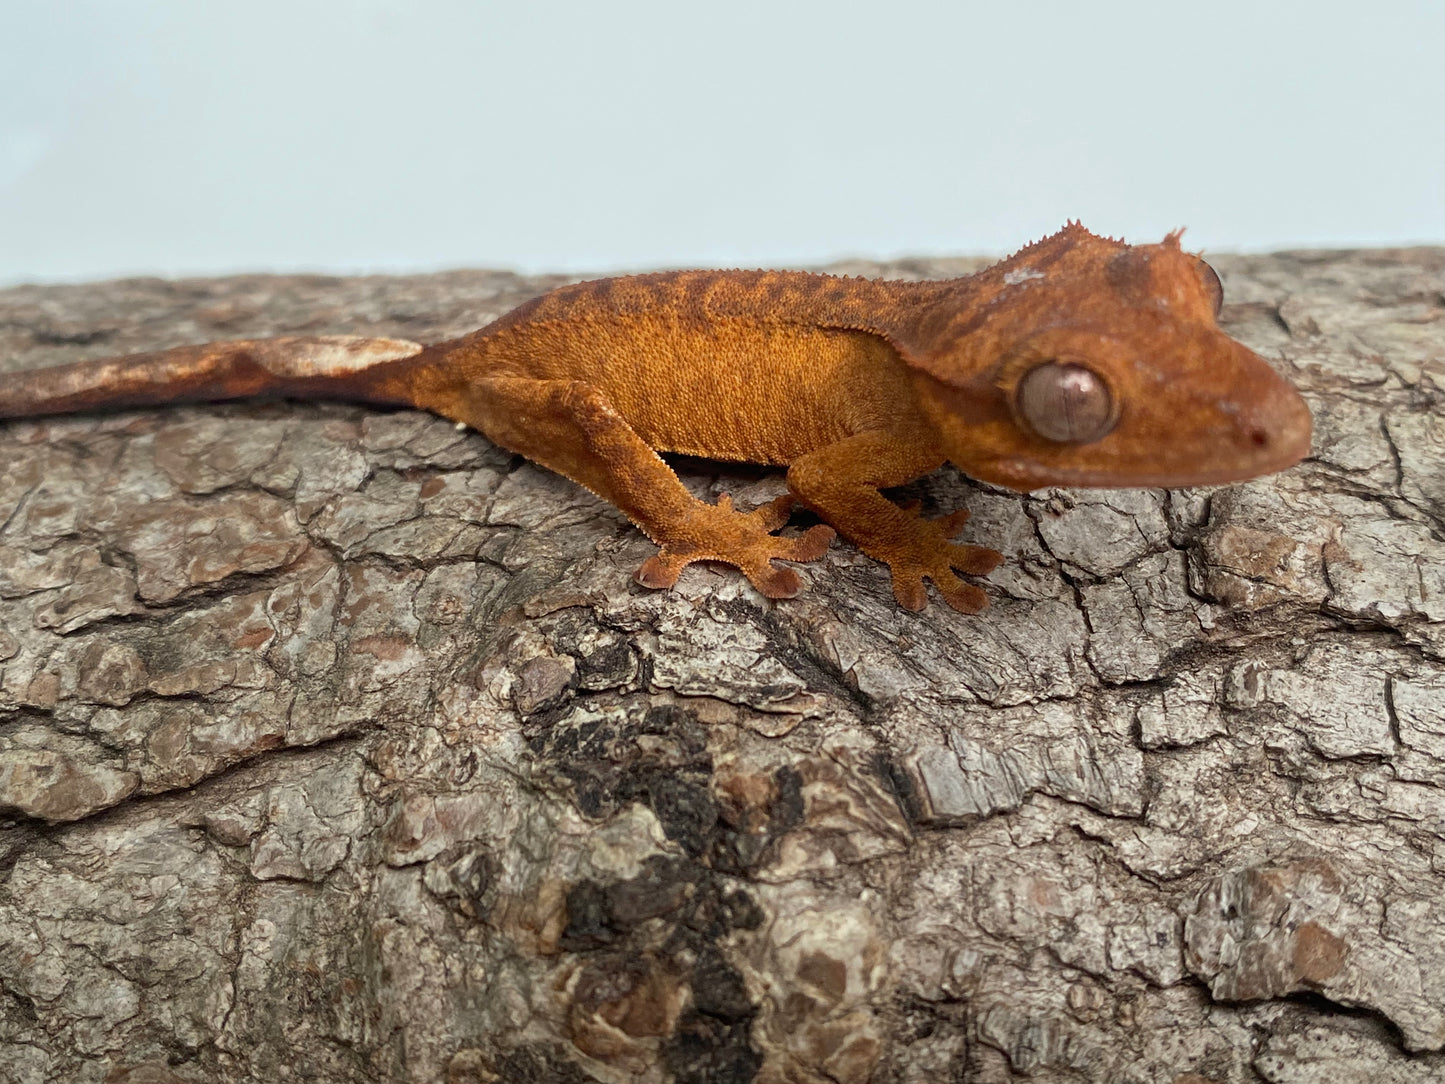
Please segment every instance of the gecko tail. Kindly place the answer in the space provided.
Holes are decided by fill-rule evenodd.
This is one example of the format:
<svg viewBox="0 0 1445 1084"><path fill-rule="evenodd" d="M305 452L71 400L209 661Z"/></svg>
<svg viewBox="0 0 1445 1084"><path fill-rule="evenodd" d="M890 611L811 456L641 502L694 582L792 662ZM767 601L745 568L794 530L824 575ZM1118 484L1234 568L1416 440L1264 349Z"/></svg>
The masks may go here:
<svg viewBox="0 0 1445 1084"><path fill-rule="evenodd" d="M0 418L28 417L128 407L260 397L347 400L383 405L416 405L413 390L423 345L405 340L351 336L296 336L254 340L222 341L155 352L91 360L48 368L0 375Z"/></svg>

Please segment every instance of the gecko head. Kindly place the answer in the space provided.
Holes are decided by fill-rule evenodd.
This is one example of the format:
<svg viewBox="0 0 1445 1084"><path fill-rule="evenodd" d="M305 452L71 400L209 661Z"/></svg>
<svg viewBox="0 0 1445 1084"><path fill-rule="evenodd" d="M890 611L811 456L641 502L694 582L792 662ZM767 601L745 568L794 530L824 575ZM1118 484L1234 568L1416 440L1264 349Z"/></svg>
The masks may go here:
<svg viewBox="0 0 1445 1084"><path fill-rule="evenodd" d="M1219 277L1201 258L1181 250L1177 231L1158 244L1133 246L1095 236L1075 224L958 285L967 294L951 302L955 315L934 325L932 345L918 347L910 361L922 406L938 430L948 457L975 478L1021 490L1054 485L1110 487L1203 485L1242 480L1284 469L1308 455L1312 420L1301 395L1258 355L1220 330L1217 319L1223 298Z"/></svg>

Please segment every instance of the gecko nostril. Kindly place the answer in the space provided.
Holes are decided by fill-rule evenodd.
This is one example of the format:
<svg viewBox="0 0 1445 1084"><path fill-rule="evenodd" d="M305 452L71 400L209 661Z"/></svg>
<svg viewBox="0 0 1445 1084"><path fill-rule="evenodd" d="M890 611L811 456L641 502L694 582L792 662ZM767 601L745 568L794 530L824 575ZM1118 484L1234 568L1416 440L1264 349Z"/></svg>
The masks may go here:
<svg viewBox="0 0 1445 1084"><path fill-rule="evenodd" d="M1258 427L1249 429L1248 438L1253 445L1257 447L1263 447L1269 444L1269 436L1267 431Z"/></svg>

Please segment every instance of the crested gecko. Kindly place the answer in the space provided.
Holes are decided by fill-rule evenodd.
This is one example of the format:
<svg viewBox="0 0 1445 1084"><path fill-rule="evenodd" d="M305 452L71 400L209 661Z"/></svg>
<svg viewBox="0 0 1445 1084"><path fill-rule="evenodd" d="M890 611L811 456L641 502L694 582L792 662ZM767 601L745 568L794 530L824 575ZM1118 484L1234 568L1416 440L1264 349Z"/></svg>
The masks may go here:
<svg viewBox="0 0 1445 1084"><path fill-rule="evenodd" d="M1020 490L1049 486L1182 486L1236 481L1284 469L1308 454L1312 419L1300 394L1256 354L1220 330L1221 280L1203 259L1182 250L1178 230L1158 244L1132 245L1094 235L1074 222L976 275L941 281L881 281L790 271L681 271L596 280L555 288L467 336L429 346L385 337L307 336L212 343L5 375L0 386L0 418L261 395L352 400L425 409L475 428L500 445L564 475L615 505L660 547L635 574L646 587L670 588L686 565L703 559L734 565L768 598L790 598L802 588L799 574L774 562L820 558L837 530L890 569L894 596L909 611L925 608L927 580L949 606L969 614L985 608L988 596L956 574L985 575L1003 560L995 550L952 542L968 512L927 519L880 494L951 461L973 478ZM789 495L750 512L692 497L659 452L785 466ZM824 520L795 538L775 535L797 500Z"/></svg>

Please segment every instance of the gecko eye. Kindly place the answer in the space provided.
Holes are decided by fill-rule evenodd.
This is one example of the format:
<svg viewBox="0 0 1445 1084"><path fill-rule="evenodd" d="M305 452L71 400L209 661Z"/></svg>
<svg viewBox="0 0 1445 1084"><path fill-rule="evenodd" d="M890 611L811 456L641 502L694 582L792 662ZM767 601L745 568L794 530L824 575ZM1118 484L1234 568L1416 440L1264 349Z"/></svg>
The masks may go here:
<svg viewBox="0 0 1445 1084"><path fill-rule="evenodd" d="M1064 443L1086 443L1099 439L1112 430L1117 420L1112 397L1102 378L1084 366L1051 361L1037 366L1024 375L1016 388L1016 411L1034 432L1048 440Z"/></svg>
<svg viewBox="0 0 1445 1084"><path fill-rule="evenodd" d="M1223 289L1221 281L1216 271L1205 261L1199 259L1198 264L1199 275L1212 302L1213 314L1218 317L1221 311L1223 302Z"/></svg>

